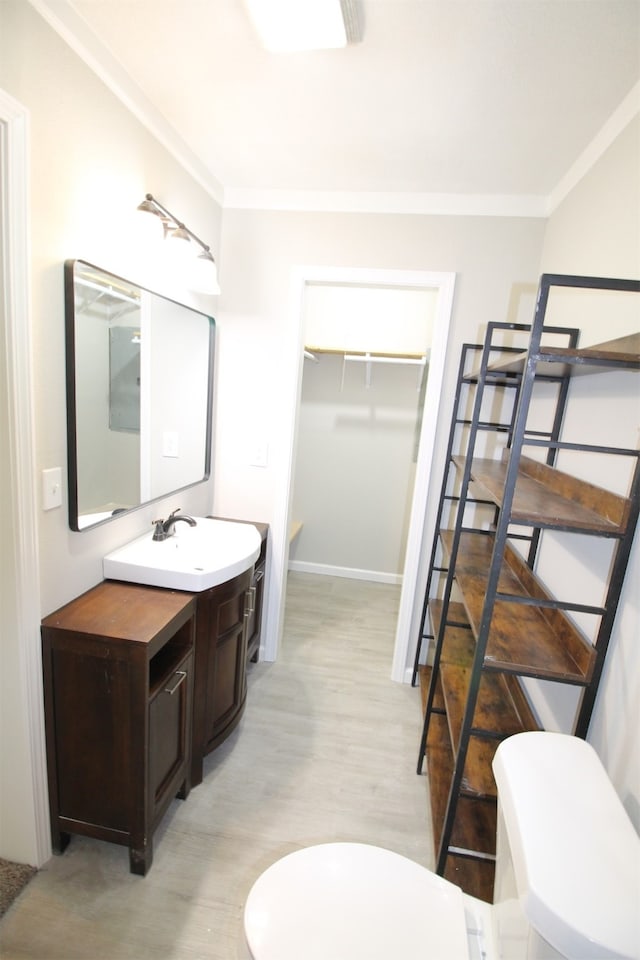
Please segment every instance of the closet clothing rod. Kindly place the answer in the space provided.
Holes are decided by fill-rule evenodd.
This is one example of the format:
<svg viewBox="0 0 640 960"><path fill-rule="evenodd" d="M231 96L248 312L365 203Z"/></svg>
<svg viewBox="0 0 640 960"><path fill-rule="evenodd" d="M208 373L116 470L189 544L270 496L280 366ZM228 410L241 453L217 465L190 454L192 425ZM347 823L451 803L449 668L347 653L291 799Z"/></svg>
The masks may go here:
<svg viewBox="0 0 640 960"><path fill-rule="evenodd" d="M375 362L404 364L407 365L419 365L424 366L426 362L426 357L416 358L387 356L364 354L344 354L344 361L372 363Z"/></svg>

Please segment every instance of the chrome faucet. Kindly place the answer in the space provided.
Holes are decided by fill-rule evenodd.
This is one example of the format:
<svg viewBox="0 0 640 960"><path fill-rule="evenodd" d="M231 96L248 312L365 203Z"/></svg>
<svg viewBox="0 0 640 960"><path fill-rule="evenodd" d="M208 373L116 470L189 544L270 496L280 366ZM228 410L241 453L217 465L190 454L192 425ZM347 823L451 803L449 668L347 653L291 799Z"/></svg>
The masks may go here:
<svg viewBox="0 0 640 960"><path fill-rule="evenodd" d="M160 519L151 522L155 525L155 529L152 540L157 541L163 541L170 537L173 533L173 526L179 521L183 521L192 527L197 526L196 522L192 517L185 515L179 513L180 508L176 508L166 520Z"/></svg>

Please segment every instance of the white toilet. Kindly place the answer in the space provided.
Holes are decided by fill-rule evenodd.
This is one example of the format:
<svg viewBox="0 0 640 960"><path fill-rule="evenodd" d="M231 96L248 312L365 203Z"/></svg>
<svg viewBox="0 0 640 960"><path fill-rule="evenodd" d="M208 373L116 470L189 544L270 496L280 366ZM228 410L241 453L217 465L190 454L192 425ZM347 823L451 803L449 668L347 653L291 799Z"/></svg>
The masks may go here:
<svg viewBox="0 0 640 960"><path fill-rule="evenodd" d="M640 960L640 841L592 746L575 737L544 732L518 734L502 742L496 753L493 766L498 790L498 824L496 874L493 906L462 893L458 887L408 859L381 848L363 844L333 843L306 848L278 860L258 878L247 899L244 918L246 939L254 960L550 960L567 957L573 960Z"/></svg>

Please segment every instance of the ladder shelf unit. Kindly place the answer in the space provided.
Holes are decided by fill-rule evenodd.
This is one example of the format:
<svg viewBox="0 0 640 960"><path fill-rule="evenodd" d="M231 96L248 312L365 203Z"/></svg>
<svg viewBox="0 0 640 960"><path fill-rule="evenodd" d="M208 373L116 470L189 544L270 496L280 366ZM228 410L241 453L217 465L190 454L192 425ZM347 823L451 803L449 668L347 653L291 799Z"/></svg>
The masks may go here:
<svg viewBox="0 0 640 960"><path fill-rule="evenodd" d="M532 325L489 324L484 344L463 344L443 480L432 547L413 676L415 684L422 656L427 650L432 662L418 762L420 774L426 757L429 776L437 872L459 884L467 892L491 901L495 852L496 790L490 763L500 740L517 732L541 728L527 692L527 684L538 679L575 687L577 696L572 734L586 736L604 663L638 517L640 489L640 450L594 442L588 435L572 441L562 436L572 377L604 371L640 370L640 333L581 349L577 346L580 329L545 325L550 290L557 287L640 294L640 282L543 274ZM535 570L546 533L551 537L605 538L610 544L609 574L601 598L579 597L575 583L564 582L552 591ZM624 463L629 480L625 495L556 468L557 457L563 453L606 457L613 476ZM544 423L537 422L531 400L543 393ZM526 349L512 345L524 335Z"/></svg>

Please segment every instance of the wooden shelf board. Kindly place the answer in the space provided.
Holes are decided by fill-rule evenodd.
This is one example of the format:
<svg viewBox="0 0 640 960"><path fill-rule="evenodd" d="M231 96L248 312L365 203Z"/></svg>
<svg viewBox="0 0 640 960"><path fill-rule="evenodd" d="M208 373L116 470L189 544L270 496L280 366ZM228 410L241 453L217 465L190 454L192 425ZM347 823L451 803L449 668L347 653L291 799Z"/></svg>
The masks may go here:
<svg viewBox="0 0 640 960"><path fill-rule="evenodd" d="M461 797L467 797L471 799L491 800L495 801L497 797L497 791L492 770L492 762L500 741L493 739L487 739L471 736L468 743L463 774L460 787Z"/></svg>
<svg viewBox="0 0 640 960"><path fill-rule="evenodd" d="M431 665L420 664L418 668L418 674L419 686L421 697L422 714L424 718L426 711L426 706L429 687L431 681L432 669Z"/></svg>
<svg viewBox="0 0 640 960"><path fill-rule="evenodd" d="M465 857L449 855L444 873L445 878L462 889L464 893L489 903L493 903L493 892L495 872L495 865L492 861L482 860L471 860Z"/></svg>
<svg viewBox="0 0 640 960"><path fill-rule="evenodd" d="M595 650L561 611L498 599L494 605L485 658L485 667L499 671L583 685L589 682L595 659ZM493 539L491 535L462 533L457 557L456 579L473 632L477 638L486 593L486 582L492 555ZM524 562L507 546L498 585L499 592L517 597L549 598ZM446 551L450 553L454 531L443 530L440 535Z"/></svg>
<svg viewBox="0 0 640 960"><path fill-rule="evenodd" d="M512 685L518 685L518 677L485 671L481 677L473 724L475 730L492 731L500 739L526 730L539 729L529 710L525 715L522 709L522 699L517 701L512 694ZM469 689L472 668L442 662L441 667L443 693L450 725L453 742L458 744L464 711Z"/></svg>
<svg viewBox="0 0 640 960"><path fill-rule="evenodd" d="M515 524L610 536L620 536L625 532L629 502L624 498L522 456L511 509L511 520ZM497 506L502 507L507 467L507 461L479 458L472 461L471 474L473 481ZM461 473L466 463L464 457L454 456L452 460Z"/></svg>
<svg viewBox="0 0 640 960"><path fill-rule="evenodd" d="M434 714L431 719L427 747L427 769L429 781L433 829L435 849L439 848L448 799L449 789L453 773L453 760L446 720L443 716ZM465 849L478 851L483 854L494 854L495 847L496 804L492 798L480 799L464 795L459 797L451 841L451 845Z"/></svg>
<svg viewBox="0 0 640 960"><path fill-rule="evenodd" d="M323 354L344 357L345 355L360 357L364 359L368 357L381 360L388 359L394 360L398 359L415 360L424 360L425 352L402 352L390 350L388 351L365 351L361 349L353 349L346 347L331 347L311 345L305 345L304 350L310 353L317 354Z"/></svg>
<svg viewBox="0 0 640 960"><path fill-rule="evenodd" d="M633 369L640 370L640 333L636 333L584 348L574 349L541 346L538 356L543 368L538 367L537 372L548 377L563 377L619 369ZM517 373L523 370L528 354L524 352L517 356L493 363L489 366L493 373Z"/></svg>
<svg viewBox="0 0 640 960"><path fill-rule="evenodd" d="M486 386L517 387L521 380L520 370L517 369L517 365L513 364L514 370L505 369L504 372L498 368L494 369L487 369ZM462 377L463 382L471 384L475 384L478 382L480 371L476 369L466 374ZM506 365L510 361L505 361Z"/></svg>
<svg viewBox="0 0 640 960"><path fill-rule="evenodd" d="M438 855L448 796L448 790L453 772L453 760L446 720L442 715L434 714L431 719L427 750L427 764L435 855ZM496 821L496 804L489 800L479 800L463 796L459 798L451 844L464 849L475 850L490 856L495 855ZM494 866L491 860L474 860L464 857L449 855L444 875L460 886L464 893L492 902ZM422 666L420 670L421 691L424 706L430 680L431 668Z"/></svg>
<svg viewBox="0 0 640 960"><path fill-rule="evenodd" d="M490 732L494 737L487 741L472 737L467 757L462 789L470 795L496 797L496 791L491 765L498 741L519 731L539 729L517 677L494 672L483 671L481 678L473 722L474 729ZM469 690L471 671L476 648L473 634L469 628L446 626L440 661L439 691L447 718L451 744L456 751L459 744L464 712ZM429 611L435 634L439 631L443 609L442 601L430 601ZM449 603L449 619L457 623L465 620L463 604Z"/></svg>
<svg viewBox="0 0 640 960"><path fill-rule="evenodd" d="M460 602L448 602L448 625L445 632L446 639L440 655L449 663L468 664L475 648L475 643L464 607ZM443 607L443 602L438 599L430 599L428 609L434 636L439 637Z"/></svg>
<svg viewBox="0 0 640 960"><path fill-rule="evenodd" d="M432 673L432 667L427 665L421 665L419 668L419 676L421 697L422 711L423 717L426 712L426 706L428 694ZM438 678L436 682L436 689L433 704L433 709L440 713L444 713L444 703L441 685Z"/></svg>

